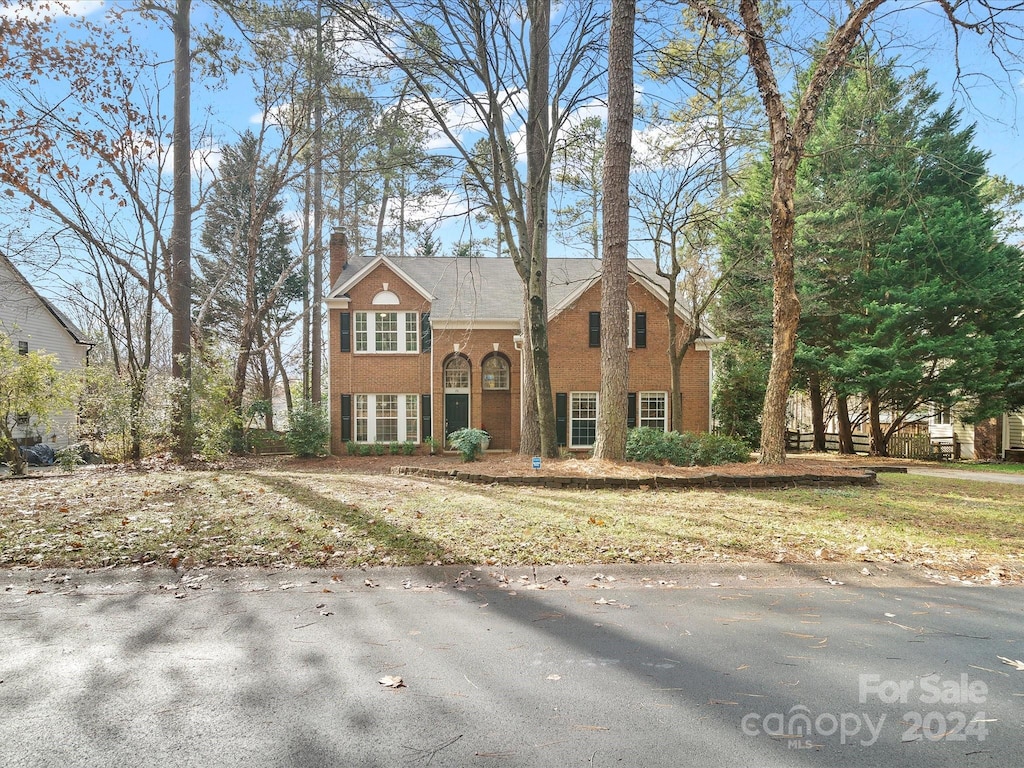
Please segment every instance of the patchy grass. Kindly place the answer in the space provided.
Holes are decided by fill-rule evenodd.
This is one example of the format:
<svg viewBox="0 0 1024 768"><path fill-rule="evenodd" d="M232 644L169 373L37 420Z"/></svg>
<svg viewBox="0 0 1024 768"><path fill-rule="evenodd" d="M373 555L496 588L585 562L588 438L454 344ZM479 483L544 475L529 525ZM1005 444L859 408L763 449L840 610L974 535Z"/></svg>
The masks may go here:
<svg viewBox="0 0 1024 768"><path fill-rule="evenodd" d="M361 565L618 563L759 560L782 562L904 562L970 575L998 573L1001 578L1024 579L1024 497L1019 487L921 476L883 475L877 488L800 489L779 491L577 491L473 485L379 474L351 474L286 462L247 469L141 472L107 469L0 483L0 565L89 568L151 562L169 565L231 566L235 565L344 567Z"/></svg>

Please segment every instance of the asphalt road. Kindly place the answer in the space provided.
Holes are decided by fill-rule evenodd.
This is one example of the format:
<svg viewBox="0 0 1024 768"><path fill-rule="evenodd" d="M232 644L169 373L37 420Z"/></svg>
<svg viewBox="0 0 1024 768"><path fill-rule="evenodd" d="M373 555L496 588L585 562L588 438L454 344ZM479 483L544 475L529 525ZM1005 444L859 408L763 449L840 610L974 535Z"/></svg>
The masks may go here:
<svg viewBox="0 0 1024 768"><path fill-rule="evenodd" d="M907 472L911 474L984 482L1020 485L1024 485L1024 474L1015 474L995 472L973 471L964 469L936 467L914 465L908 467Z"/></svg>
<svg viewBox="0 0 1024 768"><path fill-rule="evenodd" d="M1024 673L998 659L1024 659L1021 588L956 585L869 565L873 575L788 566L616 567L570 568L487 570L423 569L332 573L209 571L176 576L168 570L92 574L0 573L0 764L7 766L317 767L322 766L929 766L1024 766ZM386 677L402 677L403 688L382 685Z"/></svg>

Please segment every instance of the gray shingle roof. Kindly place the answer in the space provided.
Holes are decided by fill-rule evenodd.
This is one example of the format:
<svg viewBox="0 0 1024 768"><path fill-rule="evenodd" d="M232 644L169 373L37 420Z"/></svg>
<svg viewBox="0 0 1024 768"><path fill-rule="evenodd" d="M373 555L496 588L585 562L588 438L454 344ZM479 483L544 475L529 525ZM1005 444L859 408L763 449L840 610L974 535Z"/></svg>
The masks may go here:
<svg viewBox="0 0 1024 768"><path fill-rule="evenodd" d="M490 320L519 321L523 312L522 284L511 258L402 257L388 259L432 297L432 320ZM600 272L600 262L592 259L572 258L551 258L548 263L548 307L557 308L562 302L597 278ZM373 258L356 257L351 259L340 279L343 284L373 262ZM654 262L649 260L630 260L630 270L658 283Z"/></svg>

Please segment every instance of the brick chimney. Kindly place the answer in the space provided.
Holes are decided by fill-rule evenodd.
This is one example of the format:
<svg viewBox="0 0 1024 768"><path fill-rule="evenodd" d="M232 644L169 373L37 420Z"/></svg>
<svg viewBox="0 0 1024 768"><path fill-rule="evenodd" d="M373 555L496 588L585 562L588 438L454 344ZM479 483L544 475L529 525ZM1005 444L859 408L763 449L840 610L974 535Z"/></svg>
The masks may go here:
<svg viewBox="0 0 1024 768"><path fill-rule="evenodd" d="M341 227L335 227L332 231L329 243L329 285L332 290L340 277L348 261L348 255L347 240L344 231Z"/></svg>

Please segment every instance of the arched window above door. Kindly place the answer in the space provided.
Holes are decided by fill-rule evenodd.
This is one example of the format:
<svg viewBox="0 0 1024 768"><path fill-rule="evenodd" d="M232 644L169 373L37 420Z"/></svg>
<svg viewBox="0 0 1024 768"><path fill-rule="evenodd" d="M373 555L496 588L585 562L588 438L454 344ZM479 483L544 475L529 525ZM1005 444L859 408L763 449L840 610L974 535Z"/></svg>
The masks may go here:
<svg viewBox="0 0 1024 768"><path fill-rule="evenodd" d="M468 390L470 386L470 365L468 359L459 355L454 355L445 362L444 371L444 388L447 391L460 390Z"/></svg>

